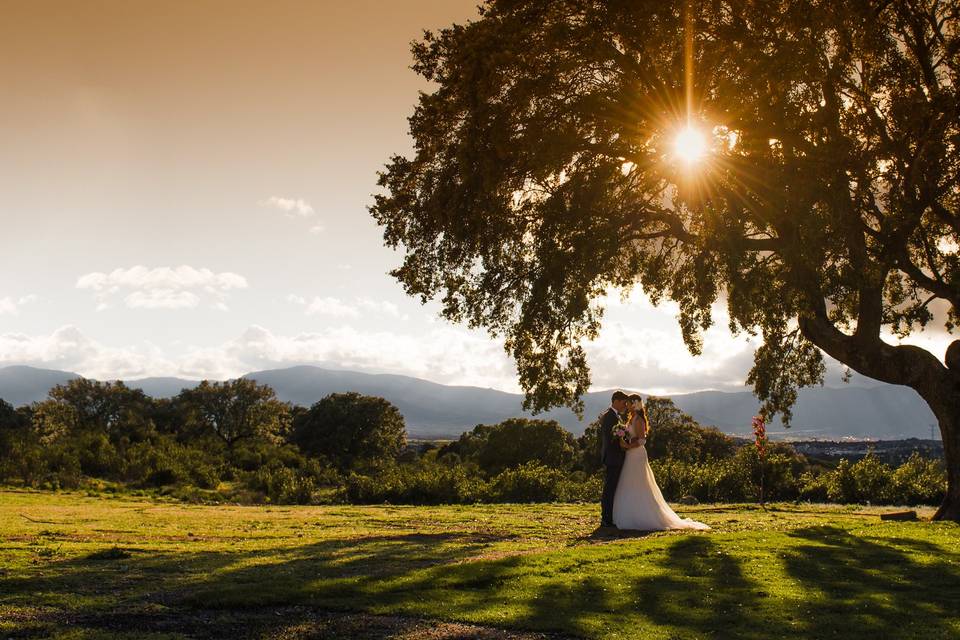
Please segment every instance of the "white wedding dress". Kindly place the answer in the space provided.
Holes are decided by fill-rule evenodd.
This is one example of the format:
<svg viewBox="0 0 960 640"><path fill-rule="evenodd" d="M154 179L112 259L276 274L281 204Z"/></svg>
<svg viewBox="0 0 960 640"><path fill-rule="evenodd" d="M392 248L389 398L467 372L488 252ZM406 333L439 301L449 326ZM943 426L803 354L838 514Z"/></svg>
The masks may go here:
<svg viewBox="0 0 960 640"><path fill-rule="evenodd" d="M616 489L613 506L613 523L618 529L649 531L675 529L688 529L707 530L711 528L707 525L690 519L680 518L670 507L664 499L649 464L645 445L625 450L625 460ZM630 431L634 438L637 434L637 420L630 423Z"/></svg>

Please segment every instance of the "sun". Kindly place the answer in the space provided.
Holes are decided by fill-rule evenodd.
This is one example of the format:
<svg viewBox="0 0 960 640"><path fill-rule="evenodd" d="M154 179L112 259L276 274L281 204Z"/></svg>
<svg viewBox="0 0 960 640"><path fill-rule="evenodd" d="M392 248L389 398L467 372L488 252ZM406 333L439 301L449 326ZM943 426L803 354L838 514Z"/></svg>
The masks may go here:
<svg viewBox="0 0 960 640"><path fill-rule="evenodd" d="M707 154L707 144L706 139L703 133L692 126L688 125L679 131L674 140L673 144L673 148L675 156L685 163L691 165L702 159Z"/></svg>

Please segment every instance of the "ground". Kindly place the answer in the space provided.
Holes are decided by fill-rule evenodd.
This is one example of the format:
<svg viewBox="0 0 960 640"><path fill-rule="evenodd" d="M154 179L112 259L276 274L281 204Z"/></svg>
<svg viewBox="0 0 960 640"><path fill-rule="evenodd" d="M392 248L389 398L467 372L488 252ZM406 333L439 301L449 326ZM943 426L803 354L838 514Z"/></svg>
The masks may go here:
<svg viewBox="0 0 960 640"><path fill-rule="evenodd" d="M960 525L927 521L933 510L920 510L921 522L881 522L878 509L819 505L716 505L678 508L679 513L711 524L713 531L607 535L596 532L596 505L350 506L330 507L190 505L134 497L0 490L0 638L271 638L297 640L308 638L664 638L960 638Z"/></svg>

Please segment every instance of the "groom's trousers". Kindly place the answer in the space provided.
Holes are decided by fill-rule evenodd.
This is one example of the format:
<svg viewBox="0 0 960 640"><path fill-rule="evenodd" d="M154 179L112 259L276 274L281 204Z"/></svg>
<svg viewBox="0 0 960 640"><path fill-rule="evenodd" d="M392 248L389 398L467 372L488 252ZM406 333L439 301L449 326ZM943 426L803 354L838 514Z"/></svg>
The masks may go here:
<svg viewBox="0 0 960 640"><path fill-rule="evenodd" d="M614 498L619 479L622 469L622 465L606 465L605 470L604 482L601 500L601 522L604 524L613 524L613 506Z"/></svg>

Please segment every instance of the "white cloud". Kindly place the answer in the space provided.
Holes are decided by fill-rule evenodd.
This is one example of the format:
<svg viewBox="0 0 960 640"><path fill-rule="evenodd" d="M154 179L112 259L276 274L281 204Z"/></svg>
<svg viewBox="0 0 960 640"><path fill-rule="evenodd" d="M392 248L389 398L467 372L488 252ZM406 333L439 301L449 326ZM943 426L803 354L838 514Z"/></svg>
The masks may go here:
<svg viewBox="0 0 960 640"><path fill-rule="evenodd" d="M194 308L200 305L203 296L209 298L213 307L226 310L227 293L233 290L247 288L247 282L244 277L232 272L217 273L205 268L198 269L190 266L148 268L138 265L127 269L119 268L109 273L97 272L88 273L78 278L76 285L77 289L88 289L94 292L98 311L109 308L111 300L122 291L131 290L123 299L125 307L143 309L179 309Z"/></svg>
<svg viewBox="0 0 960 640"><path fill-rule="evenodd" d="M364 331L345 326L289 336L277 335L262 327L253 325L238 338L218 347L193 350L184 357L180 367L183 374L195 377L232 377L254 370L305 364L351 369L405 374L448 384L464 384L495 387L512 391L517 390L513 365L504 352L501 345L479 334L447 325L439 327L424 335L401 334L389 331Z"/></svg>
<svg viewBox="0 0 960 640"><path fill-rule="evenodd" d="M188 347L175 357L153 344L117 347L105 345L86 336L76 326L65 326L48 336L30 336L23 334L0 334L0 366L22 364L68 370L97 379L134 378L153 376L175 376L187 378L229 379L256 370L306 364L351 369L406 374L444 383L486 386L517 391L513 366L498 344L476 333L443 324L425 335L400 334L388 331L362 331L346 326L292 335L277 335L262 327L253 325L237 338L213 347Z"/></svg>
<svg viewBox="0 0 960 640"><path fill-rule="evenodd" d="M310 301L303 297L295 294L290 294L286 296L287 302L305 307L306 315L321 315L340 318L357 318L363 315L386 316L397 318L408 319L406 315L402 316L396 304L386 301L377 300L366 297L356 298L352 304L335 297L315 297Z"/></svg>
<svg viewBox="0 0 960 640"><path fill-rule="evenodd" d="M126 306L130 308L159 309L171 309L192 308L198 306L200 299L197 295L189 291L180 291L169 289L153 289L145 291L135 291L124 298Z"/></svg>
<svg viewBox="0 0 960 640"><path fill-rule="evenodd" d="M20 308L26 305L38 302L39 298L36 294L29 294L15 299L9 296L0 298L0 315L8 314L11 315L15 315L19 314Z"/></svg>
<svg viewBox="0 0 960 640"><path fill-rule="evenodd" d="M312 234L317 235L325 231L325 226L319 224L312 226L308 231Z"/></svg>
<svg viewBox="0 0 960 640"><path fill-rule="evenodd" d="M73 371L85 376L102 379L135 378L158 374L169 375L176 370L176 365L166 359L158 347L146 344L143 348L106 346L87 337L76 326L68 325L58 329L48 336L30 336L19 333L0 334L0 365L22 364Z"/></svg>
<svg viewBox="0 0 960 640"><path fill-rule="evenodd" d="M309 315L320 315L343 318L350 317L359 317L360 313L356 307L349 305L334 297L315 297L310 303L306 305L306 313Z"/></svg>
<svg viewBox="0 0 960 640"><path fill-rule="evenodd" d="M315 211L311 205L300 197L295 199L273 196L265 200L259 202L260 205L281 210L291 217L296 216L306 218L314 215Z"/></svg>
<svg viewBox="0 0 960 640"><path fill-rule="evenodd" d="M358 303L359 307L364 310L375 314L386 315L396 318L402 317L396 304L385 301L379 301L368 298L359 298Z"/></svg>

